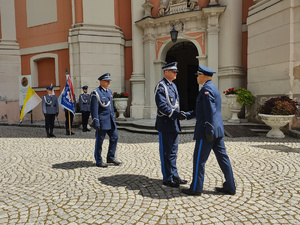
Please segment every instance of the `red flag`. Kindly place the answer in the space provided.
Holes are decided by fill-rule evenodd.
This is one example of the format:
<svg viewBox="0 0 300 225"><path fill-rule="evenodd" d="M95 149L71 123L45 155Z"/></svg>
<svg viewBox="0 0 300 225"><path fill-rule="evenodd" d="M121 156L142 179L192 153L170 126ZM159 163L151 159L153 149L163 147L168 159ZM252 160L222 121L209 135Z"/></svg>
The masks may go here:
<svg viewBox="0 0 300 225"><path fill-rule="evenodd" d="M72 82L70 78L69 74L67 74L67 80L70 90L69 95L72 103L74 103L74 99L75 99L73 87Z"/></svg>

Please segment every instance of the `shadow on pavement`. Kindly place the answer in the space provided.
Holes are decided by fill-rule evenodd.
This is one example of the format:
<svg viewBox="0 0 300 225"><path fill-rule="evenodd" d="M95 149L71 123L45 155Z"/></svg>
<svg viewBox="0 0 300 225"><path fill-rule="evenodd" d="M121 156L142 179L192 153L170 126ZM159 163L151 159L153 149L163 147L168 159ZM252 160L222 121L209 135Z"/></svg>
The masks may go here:
<svg viewBox="0 0 300 225"><path fill-rule="evenodd" d="M74 169L81 168L94 167L97 165L93 162L89 161L70 161L72 162L67 162L55 164L52 165L52 168L57 169L73 170Z"/></svg>
<svg viewBox="0 0 300 225"><path fill-rule="evenodd" d="M300 148L292 148L284 145L280 145L276 144L278 145L253 145L252 147L260 148L268 150L272 150L280 152L290 153L291 152L296 153L300 153Z"/></svg>
<svg viewBox="0 0 300 225"><path fill-rule="evenodd" d="M118 174L113 176L97 178L101 183L109 186L118 187L124 187L130 190L135 190L139 192L137 194L141 195L144 197L149 197L155 199L169 199L181 196L184 194L181 194L179 188L173 188L165 186L162 185L162 180L158 179L149 178L149 177L143 175L127 174Z"/></svg>
<svg viewBox="0 0 300 225"><path fill-rule="evenodd" d="M173 188L162 185L162 180L158 179L150 178L146 176L142 175L128 174L118 174L112 176L97 178L102 184L115 187L124 187L130 190L134 190L138 191L137 195L138 194L144 197L149 197L155 199L170 199L175 198L180 196L184 197L188 197L188 196L180 192L180 188ZM204 190L202 194L215 195L223 195L225 194L212 191ZM196 197L202 197L200 196L193 196Z"/></svg>

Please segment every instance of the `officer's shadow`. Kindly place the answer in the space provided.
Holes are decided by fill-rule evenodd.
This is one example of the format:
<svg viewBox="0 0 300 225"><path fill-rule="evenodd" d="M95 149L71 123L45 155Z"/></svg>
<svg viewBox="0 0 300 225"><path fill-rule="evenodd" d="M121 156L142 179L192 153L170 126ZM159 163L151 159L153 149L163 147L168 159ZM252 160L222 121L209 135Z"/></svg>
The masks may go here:
<svg viewBox="0 0 300 225"><path fill-rule="evenodd" d="M162 180L160 179L154 179L143 175L127 174L119 174L111 176L98 178L98 179L102 184L115 187L124 187L129 190L133 190L136 194L142 195L143 197L147 197L155 199L169 199L181 196L183 195L180 192L179 188L173 188L165 186L162 185Z"/></svg>
<svg viewBox="0 0 300 225"><path fill-rule="evenodd" d="M53 163L52 168L57 169L74 170L72 169L83 168L93 167L97 166L91 161L72 161L68 162L54 164Z"/></svg>

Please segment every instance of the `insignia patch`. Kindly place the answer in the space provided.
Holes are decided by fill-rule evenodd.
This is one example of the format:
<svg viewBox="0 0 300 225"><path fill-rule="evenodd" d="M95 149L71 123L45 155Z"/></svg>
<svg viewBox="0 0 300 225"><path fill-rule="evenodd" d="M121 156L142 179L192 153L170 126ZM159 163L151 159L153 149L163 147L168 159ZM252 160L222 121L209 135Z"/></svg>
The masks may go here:
<svg viewBox="0 0 300 225"><path fill-rule="evenodd" d="M203 94L208 95L209 95L209 92L206 92Z"/></svg>
<svg viewBox="0 0 300 225"><path fill-rule="evenodd" d="M173 101L173 98L170 98L171 101Z"/></svg>

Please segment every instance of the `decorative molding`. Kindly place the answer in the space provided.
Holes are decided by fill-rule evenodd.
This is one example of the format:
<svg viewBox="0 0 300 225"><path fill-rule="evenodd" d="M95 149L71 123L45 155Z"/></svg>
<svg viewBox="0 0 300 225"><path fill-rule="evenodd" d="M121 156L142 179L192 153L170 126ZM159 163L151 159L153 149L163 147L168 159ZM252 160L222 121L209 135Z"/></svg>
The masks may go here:
<svg viewBox="0 0 300 225"><path fill-rule="evenodd" d="M199 7L197 6L198 2L198 0L169 0L169 1L168 5L164 0L160 0L160 3L158 13L159 17L166 16L164 15L169 15L179 13L196 10L199 10Z"/></svg>
<svg viewBox="0 0 300 225"><path fill-rule="evenodd" d="M204 16L207 17L208 20L207 25L207 30L208 34L217 35L219 32L219 16L225 11L225 7L223 6L219 6L221 7L213 7L203 8Z"/></svg>
<svg viewBox="0 0 300 225"><path fill-rule="evenodd" d="M235 76L246 76L246 73L243 67L233 66L228 66L226 67L220 67L218 70L218 77Z"/></svg>
<svg viewBox="0 0 300 225"><path fill-rule="evenodd" d="M53 44L40 46L27 48L20 49L20 51L21 55L36 54L44 52L56 51L57 50L68 49L68 42L61 42L63 43L59 43Z"/></svg>
<svg viewBox="0 0 300 225"><path fill-rule="evenodd" d="M194 40L198 42L201 48L203 54L205 54L205 32L196 32L198 33L194 33L180 34L179 38L183 38L190 41ZM156 59L158 58L158 54L162 45L167 43L170 42L170 36L166 36L168 37L156 38L155 44L156 52Z"/></svg>
<svg viewBox="0 0 300 225"><path fill-rule="evenodd" d="M266 9L267 8L272 6L277 3L283 1L281 0L254 0L254 2L255 4L249 8L249 16L250 16L258 12Z"/></svg>

